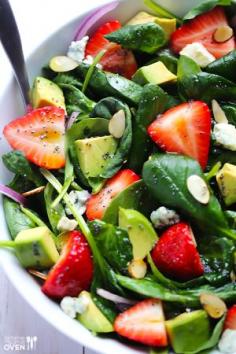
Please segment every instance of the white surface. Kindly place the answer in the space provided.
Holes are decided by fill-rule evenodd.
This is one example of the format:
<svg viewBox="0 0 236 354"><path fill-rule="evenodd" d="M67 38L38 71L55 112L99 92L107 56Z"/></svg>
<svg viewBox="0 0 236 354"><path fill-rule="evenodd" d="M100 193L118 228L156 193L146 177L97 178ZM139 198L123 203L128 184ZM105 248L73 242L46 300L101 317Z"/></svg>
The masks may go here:
<svg viewBox="0 0 236 354"><path fill-rule="evenodd" d="M83 352L81 346L68 337L88 344L102 353L111 354L112 352L122 354L140 353L113 341L94 338L83 328L73 322L62 313L55 304L42 295L35 284L34 280L19 266L15 258L3 250L0 254L5 269L11 282L18 288L18 292L12 287L1 273L0 278L0 354L4 354L3 347L4 336L22 337L30 335L38 336L37 348L33 353L40 354L79 354ZM23 45L26 56L36 48L48 35L71 19L76 17L87 9L106 2L106 0L97 0L87 1L69 0L62 2L55 0L42 0L38 1L26 0L10 0L16 15L23 41ZM10 75L9 66L0 47L0 98L1 116L0 125L3 126L9 118L16 116L21 110L18 90L13 85L3 92ZM75 23L61 32L59 37L54 37L54 41L39 49L36 56L31 57L31 67L29 64L29 71L31 75L35 74L46 59L55 53L55 49L64 48L65 40L74 31ZM128 0L125 5L121 7L120 16L125 19L134 11L136 6L142 0ZM0 207L1 233L0 238L7 238L3 214ZM173 5L176 9L181 10L180 1L166 0L160 0L168 6ZM199 0L181 0L181 6L196 4ZM1 178L7 179L6 171L0 167ZM1 149L3 152L6 147L1 140ZM21 295L29 302L32 307L26 304ZM54 329L45 319L55 326L58 330ZM67 333L68 339L63 335L62 331ZM44 319L39 316L40 311Z"/></svg>

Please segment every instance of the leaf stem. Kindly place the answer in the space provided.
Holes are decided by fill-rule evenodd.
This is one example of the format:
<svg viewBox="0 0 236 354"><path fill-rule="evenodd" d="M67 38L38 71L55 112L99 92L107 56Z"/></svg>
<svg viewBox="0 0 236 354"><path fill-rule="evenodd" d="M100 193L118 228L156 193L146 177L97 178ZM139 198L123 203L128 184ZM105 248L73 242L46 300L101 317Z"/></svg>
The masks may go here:
<svg viewBox="0 0 236 354"><path fill-rule="evenodd" d="M154 12L158 15L162 17L171 19L176 18L178 24L182 24L182 19L176 16L172 13L165 9L161 6L156 3L155 1L151 0L144 0L145 5L148 7Z"/></svg>
<svg viewBox="0 0 236 354"><path fill-rule="evenodd" d="M29 209L24 207L21 205L20 204L20 208L23 213L27 216L38 226L47 226L38 216Z"/></svg>
<svg viewBox="0 0 236 354"><path fill-rule="evenodd" d="M90 80L92 76L96 66L99 62L106 52L106 50L101 50L94 59L94 61L92 65L89 68L85 77L85 79L82 87L82 91L84 94L86 90Z"/></svg>

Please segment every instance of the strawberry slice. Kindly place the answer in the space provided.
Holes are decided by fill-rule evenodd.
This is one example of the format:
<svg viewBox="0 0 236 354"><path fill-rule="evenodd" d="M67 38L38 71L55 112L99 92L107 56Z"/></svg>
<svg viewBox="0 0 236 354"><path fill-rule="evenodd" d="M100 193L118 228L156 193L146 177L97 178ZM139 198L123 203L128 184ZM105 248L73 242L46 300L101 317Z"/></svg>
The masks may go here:
<svg viewBox="0 0 236 354"><path fill-rule="evenodd" d="M89 289L92 280L93 272L93 265L91 253L89 246L84 236L78 231L73 231L69 233L68 239L62 250L61 256L58 261L49 273L47 278L41 290L49 297L60 299L66 296L76 297L83 290Z"/></svg>
<svg viewBox="0 0 236 354"><path fill-rule="evenodd" d="M176 279L182 281L186 281L201 276L204 272L204 268L201 261L199 254L196 248L195 240L193 238L191 227L187 223L181 222L170 227L163 233L152 252L152 257L154 262L159 270L168 277Z"/></svg>
<svg viewBox="0 0 236 354"><path fill-rule="evenodd" d="M60 108L50 106L32 110L23 117L15 120L6 125L3 131L5 137L13 149L22 151L28 160L41 167L48 169L59 169L65 165L64 139L65 129L65 111Z"/></svg>
<svg viewBox="0 0 236 354"><path fill-rule="evenodd" d="M107 50L100 62L102 65L104 70L110 72L117 73L129 79L133 76L137 69L137 64L134 56L132 52L128 50L124 49L119 45L115 43L112 43L105 38L104 36L121 28L121 25L119 21L111 21L102 25L93 35L90 39L86 47L85 54L94 57L102 50Z"/></svg>
<svg viewBox="0 0 236 354"><path fill-rule="evenodd" d="M162 347L168 344L166 331L165 326L165 322L162 304L160 300L154 299L147 299L140 302L135 305L119 315L118 316L115 321L114 326L115 331L120 335L137 342L148 345Z"/></svg>
<svg viewBox="0 0 236 354"><path fill-rule="evenodd" d="M198 160L203 169L206 167L209 151L210 143L211 121L211 113L206 103L199 101L189 101L191 102L181 104L175 107L170 109L156 119L148 128L148 133L153 141L164 150L168 152L173 152L186 155Z"/></svg>
<svg viewBox="0 0 236 354"><path fill-rule="evenodd" d="M136 173L129 169L119 171L115 176L108 180L103 188L100 192L96 194L91 196L86 205L86 215L89 220L102 219L103 216L106 209L114 197L116 196L123 190L127 187L140 179L140 178Z"/></svg>
<svg viewBox="0 0 236 354"><path fill-rule="evenodd" d="M171 37L171 47L174 52L179 53L186 45L194 42L198 42L202 43L205 47L211 54L217 58L219 58L227 54L232 51L235 47L235 40L234 36L228 40L222 43L216 42L214 39L214 34L216 30L220 27L224 26L228 26L228 22L226 16L222 7L215 7L214 9L206 13L200 15L189 21L183 25L174 32Z"/></svg>
<svg viewBox="0 0 236 354"><path fill-rule="evenodd" d="M224 329L227 329L236 330L236 305L234 305L228 310L224 326Z"/></svg>

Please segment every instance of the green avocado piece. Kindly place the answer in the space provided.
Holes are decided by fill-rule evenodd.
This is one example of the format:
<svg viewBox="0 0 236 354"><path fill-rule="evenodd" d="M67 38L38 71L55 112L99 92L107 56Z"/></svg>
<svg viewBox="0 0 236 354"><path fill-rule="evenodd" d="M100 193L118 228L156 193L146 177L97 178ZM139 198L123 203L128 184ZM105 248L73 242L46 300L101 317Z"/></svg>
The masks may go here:
<svg viewBox="0 0 236 354"><path fill-rule="evenodd" d="M211 336L211 327L209 318L207 314L204 310L199 310L191 312L184 313L172 319L165 322L170 342L175 352L181 354L183 353L194 352L200 347L208 341Z"/></svg>
<svg viewBox="0 0 236 354"><path fill-rule="evenodd" d="M18 258L23 267L28 268L46 269L49 268L55 264L59 257L59 254L57 250L53 239L53 235L49 229L45 226L38 227L20 231L15 239L15 251Z"/></svg>
<svg viewBox="0 0 236 354"><path fill-rule="evenodd" d="M131 243L133 247L133 259L144 259L152 249L158 238L156 233L148 219L142 214L136 210L119 208L119 226L127 230L129 237Z"/></svg>
<svg viewBox="0 0 236 354"><path fill-rule="evenodd" d="M176 81L177 77L177 76L167 69L167 67L160 61L159 61L152 64L145 66L142 67L137 70L132 79L132 80L141 85L144 85L148 83L157 84L159 85Z"/></svg>
<svg viewBox="0 0 236 354"><path fill-rule="evenodd" d="M92 298L90 293L86 291L82 291L79 296L79 299L83 300L86 305L86 309L83 313L78 315L77 318L80 323L88 329L93 332L98 333L109 333L114 331L113 326L95 304Z"/></svg>
<svg viewBox="0 0 236 354"><path fill-rule="evenodd" d="M38 108L46 106L53 106L60 107L64 109L66 109L65 105L65 101L64 97L63 92L59 86L53 82L45 78L41 77L36 77L34 81L33 86L31 92L31 101L33 108Z"/></svg>
<svg viewBox="0 0 236 354"><path fill-rule="evenodd" d="M107 165L110 160L114 157L115 152L117 148L118 142L116 139L111 136L103 136L99 137L93 137L85 139L76 140L75 145L80 168L86 178L99 176Z"/></svg>
<svg viewBox="0 0 236 354"><path fill-rule="evenodd" d="M228 206L232 205L232 204L236 203L236 166L229 163L226 163L221 170L217 173L216 178L220 191L224 199L225 204Z"/></svg>

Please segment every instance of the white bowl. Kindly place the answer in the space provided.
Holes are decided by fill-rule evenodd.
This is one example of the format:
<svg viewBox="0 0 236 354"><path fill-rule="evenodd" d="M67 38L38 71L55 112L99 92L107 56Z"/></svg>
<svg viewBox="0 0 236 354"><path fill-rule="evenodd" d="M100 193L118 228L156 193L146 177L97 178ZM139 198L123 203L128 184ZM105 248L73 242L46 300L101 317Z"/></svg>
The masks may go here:
<svg viewBox="0 0 236 354"><path fill-rule="evenodd" d="M56 329L65 335L83 345L104 354L116 353L123 354L147 353L146 349L125 345L118 341L110 339L95 337L77 322L69 318L63 313L58 305L43 295L37 283L19 264L15 256L8 251L1 250L0 254L3 268L7 276L18 292L34 310L47 321L53 325ZM74 37L78 23L86 14L83 14L75 20L65 25L55 33L49 36L47 40L42 43L27 60L27 66L29 75L31 81L40 71L43 65L48 62L51 57L65 52L70 42ZM4 126L9 120L22 114L23 108L21 99L18 88L12 77L8 85L1 94L0 99L1 114L0 127L0 149L1 155L10 149L2 135L2 131ZM121 20L123 23L145 7L142 0L122 0L117 8L108 15L103 18L100 22L114 18ZM158 2L177 15L181 16L185 13L192 7L203 1L201 0L159 0ZM0 220L1 228L0 239L8 239L10 238L5 221L2 205L2 200L0 197ZM0 160L0 181L6 183L11 179L10 174Z"/></svg>

